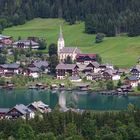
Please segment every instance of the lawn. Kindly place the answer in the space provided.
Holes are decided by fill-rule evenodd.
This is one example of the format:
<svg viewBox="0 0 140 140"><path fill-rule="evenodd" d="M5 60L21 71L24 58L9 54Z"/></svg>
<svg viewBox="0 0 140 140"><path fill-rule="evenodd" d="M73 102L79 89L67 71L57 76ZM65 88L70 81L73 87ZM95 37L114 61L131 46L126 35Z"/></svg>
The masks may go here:
<svg viewBox="0 0 140 140"><path fill-rule="evenodd" d="M39 18L32 20L23 25L13 27L5 29L2 34L13 36L15 40L16 39L20 36L22 37L20 38L26 38L30 36L34 36L42 38L46 38L48 45L51 43L57 43L57 41L59 30L59 25L63 25L63 30L66 46L70 46L73 47L77 46L78 47L85 53L97 53L101 55L105 63L112 63L117 66L122 67L130 67L135 64L137 60L140 55L140 36L131 38L126 36L108 37L106 37L102 43L98 44L94 43L95 39L95 35L89 35L84 33L84 23L80 22L74 25L68 25L64 20L60 19L42 19Z"/></svg>

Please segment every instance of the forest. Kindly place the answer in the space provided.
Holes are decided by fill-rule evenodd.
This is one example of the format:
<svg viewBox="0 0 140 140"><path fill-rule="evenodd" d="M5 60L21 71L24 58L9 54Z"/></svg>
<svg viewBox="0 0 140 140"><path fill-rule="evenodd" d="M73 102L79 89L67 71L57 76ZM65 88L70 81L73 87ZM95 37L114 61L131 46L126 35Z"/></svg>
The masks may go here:
<svg viewBox="0 0 140 140"><path fill-rule="evenodd" d="M15 25L23 24L27 21L37 17L46 18L62 18L69 22L69 24L74 24L78 21L85 21L85 32L90 34L99 33L103 33L107 35L105 36L115 36L121 33L126 33L130 36L136 36L140 35L140 0L0 0L0 30L2 30L6 27L9 27Z"/></svg>
<svg viewBox="0 0 140 140"><path fill-rule="evenodd" d="M60 112L56 109L52 112L48 114L44 114L41 118L38 114L35 119L29 120L19 120L21 119L15 120L1 120L0 123L0 140L140 140L140 120L139 118L140 114L140 110L134 111L132 107L133 106L131 106L128 111L118 112L95 112L87 111L81 114L82 113L75 113L70 111L65 113Z"/></svg>

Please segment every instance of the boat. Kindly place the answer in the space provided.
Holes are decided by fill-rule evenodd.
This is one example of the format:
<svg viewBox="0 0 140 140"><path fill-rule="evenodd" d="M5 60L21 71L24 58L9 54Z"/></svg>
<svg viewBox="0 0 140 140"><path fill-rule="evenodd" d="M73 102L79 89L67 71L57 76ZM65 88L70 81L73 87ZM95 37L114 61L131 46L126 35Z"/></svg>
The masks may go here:
<svg viewBox="0 0 140 140"><path fill-rule="evenodd" d="M14 84L10 83L9 83L4 86L2 87L5 89L9 90L14 89Z"/></svg>
<svg viewBox="0 0 140 140"><path fill-rule="evenodd" d="M38 88L34 85L30 85L29 88L30 89L36 89Z"/></svg>
<svg viewBox="0 0 140 140"><path fill-rule="evenodd" d="M52 84L50 87L51 90L58 90L59 89L57 85L56 84Z"/></svg>

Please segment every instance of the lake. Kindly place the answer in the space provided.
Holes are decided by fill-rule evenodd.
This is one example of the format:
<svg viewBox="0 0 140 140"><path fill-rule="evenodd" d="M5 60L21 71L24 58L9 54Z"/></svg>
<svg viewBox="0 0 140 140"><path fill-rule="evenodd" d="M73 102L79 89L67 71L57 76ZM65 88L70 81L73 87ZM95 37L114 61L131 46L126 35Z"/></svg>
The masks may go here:
<svg viewBox="0 0 140 140"><path fill-rule="evenodd" d="M138 96L130 96L126 97L118 96L109 96L94 94L83 92L66 92L68 91L63 92L59 92L53 93L50 91L29 90L28 89L22 90L24 89L16 89L14 90L0 90L0 108L10 108L16 105L17 104L23 104L27 105L32 102L34 101L38 101L40 100L49 105L50 105L51 108L53 108L58 104L62 106L73 107L90 110L123 110L127 109L128 104L131 103L135 105L136 107L140 108L140 97Z"/></svg>

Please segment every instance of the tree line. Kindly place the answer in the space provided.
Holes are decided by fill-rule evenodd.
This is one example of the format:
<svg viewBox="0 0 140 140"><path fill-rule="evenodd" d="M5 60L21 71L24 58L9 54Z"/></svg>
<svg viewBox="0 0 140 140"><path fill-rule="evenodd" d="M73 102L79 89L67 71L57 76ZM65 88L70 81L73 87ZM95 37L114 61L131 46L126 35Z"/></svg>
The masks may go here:
<svg viewBox="0 0 140 140"><path fill-rule="evenodd" d="M27 21L37 17L46 18L64 18L68 23L73 24L77 22L75 21L85 21L85 31L88 33L97 33L99 32L104 33L108 36L114 36L123 32L128 33L129 36L135 36L140 35L140 7L140 1L138 0L0 0L0 30L4 29L3 28L15 25L23 24Z"/></svg>
<svg viewBox="0 0 140 140"><path fill-rule="evenodd" d="M139 140L140 138L140 120L139 118L140 114L140 110L134 111L135 110L133 105L129 105L128 110L129 111L119 112L95 112L87 111L81 114L82 113L75 113L70 111L65 113L60 112L56 109L52 112L48 114L44 114L43 117L39 117L40 115L36 116L35 119L29 120L19 120L21 119L13 120L0 120L0 139L3 140Z"/></svg>

